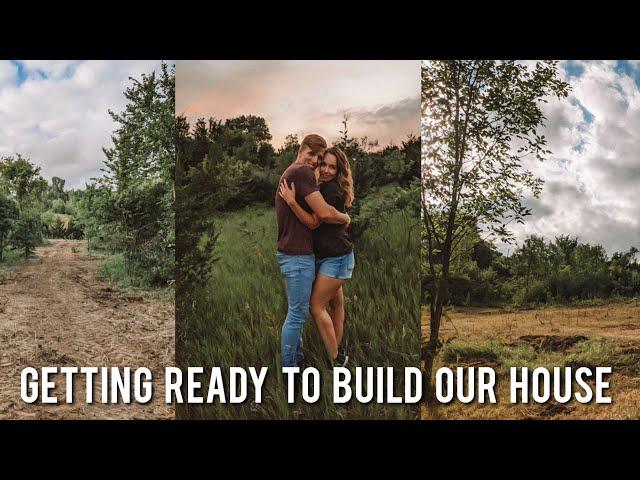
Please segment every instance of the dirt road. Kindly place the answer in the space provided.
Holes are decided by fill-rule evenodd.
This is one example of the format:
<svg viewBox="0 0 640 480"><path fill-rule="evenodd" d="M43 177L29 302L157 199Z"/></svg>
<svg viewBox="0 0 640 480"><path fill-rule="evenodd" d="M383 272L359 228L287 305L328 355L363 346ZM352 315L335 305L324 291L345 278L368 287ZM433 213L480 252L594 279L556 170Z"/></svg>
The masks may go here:
<svg viewBox="0 0 640 480"><path fill-rule="evenodd" d="M174 303L150 300L116 291L97 275L100 259L86 253L84 241L72 240L50 240L49 244L37 249L37 257L4 273L5 278L0 281L0 419L89 419L174 418L174 407L164 403L163 393L164 383L163 368L174 364ZM68 404L64 403L64 387L54 392L60 399L57 405L27 404L20 399L20 373L25 366L56 366L137 367L147 366L154 375L154 399L148 404L103 404L98 402L88 405L84 402L85 383L80 378L74 385L75 398L83 400ZM99 399L100 388L99 384L94 390L94 398ZM61 374L56 381L64 384Z"/></svg>

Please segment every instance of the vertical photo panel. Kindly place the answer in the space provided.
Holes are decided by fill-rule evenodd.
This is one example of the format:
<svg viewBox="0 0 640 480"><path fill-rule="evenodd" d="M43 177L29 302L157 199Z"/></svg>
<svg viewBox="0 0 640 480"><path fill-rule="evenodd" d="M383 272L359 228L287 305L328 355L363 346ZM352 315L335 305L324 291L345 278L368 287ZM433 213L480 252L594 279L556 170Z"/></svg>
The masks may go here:
<svg viewBox="0 0 640 480"><path fill-rule="evenodd" d="M177 241L176 364L185 372L191 367L206 366L199 380L211 396L198 404L184 402L176 407L178 419L418 419L418 404L389 404L383 399L390 391L402 396L404 367L418 367L420 343L420 63L416 61L178 61L177 66L176 107L177 122L176 209ZM267 369L261 401L254 399L251 379L245 401L233 402L232 367ZM334 402L333 367L346 367L350 376L351 401ZM282 372L285 367L315 368L320 376L288 376ZM362 374L355 376L355 367L371 367ZM219 386L227 396L211 393ZM292 403L288 401L288 389L295 393Z"/></svg>
<svg viewBox="0 0 640 480"><path fill-rule="evenodd" d="M422 364L430 389L421 413L423 419L636 419L640 417L640 258L640 203L636 200L640 183L639 135L640 103L640 70L636 61L548 61L432 60L422 62L421 136L422 144ZM480 387L491 383L491 394L482 398Z"/></svg>
<svg viewBox="0 0 640 480"><path fill-rule="evenodd" d="M101 60L83 61L43 60L1 61L0 73L0 419L174 419L175 410L162 396L165 367L175 362L174 270L175 78L174 62ZM152 379L158 394L149 395ZM144 369L145 376L134 376L137 369Z"/></svg>

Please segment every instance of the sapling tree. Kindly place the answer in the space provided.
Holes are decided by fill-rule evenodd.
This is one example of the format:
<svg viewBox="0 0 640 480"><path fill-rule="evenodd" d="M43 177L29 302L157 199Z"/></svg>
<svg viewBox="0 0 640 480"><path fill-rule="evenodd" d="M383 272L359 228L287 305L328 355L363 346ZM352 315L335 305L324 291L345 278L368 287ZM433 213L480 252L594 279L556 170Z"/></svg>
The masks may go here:
<svg viewBox="0 0 640 480"><path fill-rule="evenodd" d="M11 236L11 242L15 249L24 251L24 258L27 259L33 254L35 247L42 242L42 223L39 215L36 211L28 210L20 213L19 217L14 223Z"/></svg>
<svg viewBox="0 0 640 480"><path fill-rule="evenodd" d="M15 201L7 196L0 192L0 261L2 261L4 250L10 235L13 229L15 221L17 220L19 213L18 207Z"/></svg>
<svg viewBox="0 0 640 480"><path fill-rule="evenodd" d="M434 359L441 344L439 336L443 310L450 300L449 285L451 263L458 257L465 254L464 238L471 231L480 231L484 237L508 243L514 239L508 227L513 223L523 223L530 210L522 202L523 194L528 191L536 197L541 193L542 181L523 166L523 159L528 156L542 161L550 152L546 147L546 138L538 132L546 120L540 106L551 96L562 98L568 95L569 85L560 78L556 61L541 61L528 65L515 61L463 60L425 61L422 68L422 200L423 238L426 272L426 295L429 306L429 338L422 352L426 378L431 381Z"/></svg>

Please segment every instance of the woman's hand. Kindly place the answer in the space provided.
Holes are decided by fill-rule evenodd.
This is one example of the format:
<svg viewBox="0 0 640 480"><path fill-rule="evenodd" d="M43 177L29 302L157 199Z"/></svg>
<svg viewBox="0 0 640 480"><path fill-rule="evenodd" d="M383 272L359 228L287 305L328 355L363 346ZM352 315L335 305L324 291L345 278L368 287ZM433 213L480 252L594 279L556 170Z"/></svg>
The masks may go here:
<svg viewBox="0 0 640 480"><path fill-rule="evenodd" d="M278 193L284 199L287 204L291 206L295 201L295 186L292 181L290 189L287 185L286 180L283 180L280 185Z"/></svg>

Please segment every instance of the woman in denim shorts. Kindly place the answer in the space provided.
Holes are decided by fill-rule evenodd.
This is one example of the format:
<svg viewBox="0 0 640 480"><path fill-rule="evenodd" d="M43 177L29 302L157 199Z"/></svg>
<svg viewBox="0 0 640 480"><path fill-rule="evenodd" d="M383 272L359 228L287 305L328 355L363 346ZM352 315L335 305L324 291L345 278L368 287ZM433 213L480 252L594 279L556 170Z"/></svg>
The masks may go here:
<svg viewBox="0 0 640 480"><path fill-rule="evenodd" d="M349 359L342 345L344 326L344 299L342 287L346 280L350 280L355 264L353 246L347 231L348 225L321 223L315 215L307 212L295 201L295 184L288 187L284 181L280 186L279 193L303 224L313 229L313 243L316 262L316 275L310 301L310 310L328 353L335 366L345 366ZM327 203L344 214L354 201L353 180L350 165L344 152L339 147L333 147L326 150L319 167L319 189ZM331 305L331 316L327 310L327 305Z"/></svg>

